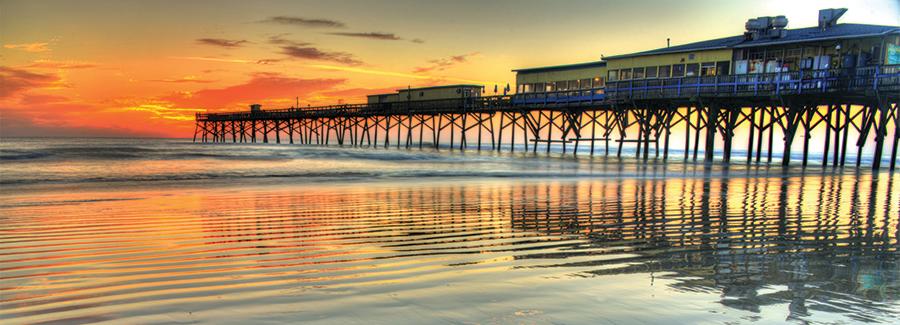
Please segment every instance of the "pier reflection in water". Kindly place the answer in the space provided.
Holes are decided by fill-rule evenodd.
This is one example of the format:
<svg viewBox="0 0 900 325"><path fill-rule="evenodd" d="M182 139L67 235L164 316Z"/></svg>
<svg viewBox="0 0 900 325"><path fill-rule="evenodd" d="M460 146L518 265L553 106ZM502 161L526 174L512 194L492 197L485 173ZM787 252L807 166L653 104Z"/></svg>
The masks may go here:
<svg viewBox="0 0 900 325"><path fill-rule="evenodd" d="M900 270L898 266L898 222L900 193L888 175L783 175L727 172L717 175L660 175L649 177L577 180L457 181L446 183L354 183L319 186L261 186L212 191L199 189L31 194L27 197L4 196L0 202L0 316L13 323L51 321L105 321L137 322L178 321L239 322L255 321L412 322L440 321L567 323L682 321L782 321L786 320L898 322L900 303Z"/></svg>

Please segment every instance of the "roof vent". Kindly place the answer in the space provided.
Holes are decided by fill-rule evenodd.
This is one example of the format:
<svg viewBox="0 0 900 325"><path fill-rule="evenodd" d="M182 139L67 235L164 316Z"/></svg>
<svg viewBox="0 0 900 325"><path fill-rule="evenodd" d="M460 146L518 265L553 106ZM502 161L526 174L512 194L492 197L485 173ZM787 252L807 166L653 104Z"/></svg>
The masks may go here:
<svg viewBox="0 0 900 325"><path fill-rule="evenodd" d="M786 32L785 28L788 23L787 17L780 15L779 16L765 17L759 17L748 20L745 25L746 30L745 34L746 40L755 40L769 38L782 38L786 36Z"/></svg>
<svg viewBox="0 0 900 325"><path fill-rule="evenodd" d="M845 8L833 8L831 9L823 9L819 10L819 14L818 25L820 29L824 30L837 24L837 20L845 13L849 10Z"/></svg>

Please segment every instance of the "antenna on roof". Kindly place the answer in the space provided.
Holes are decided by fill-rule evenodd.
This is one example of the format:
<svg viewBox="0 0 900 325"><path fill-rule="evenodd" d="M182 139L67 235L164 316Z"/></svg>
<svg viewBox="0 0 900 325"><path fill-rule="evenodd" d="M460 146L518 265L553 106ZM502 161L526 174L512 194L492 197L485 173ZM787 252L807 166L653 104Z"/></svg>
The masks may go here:
<svg viewBox="0 0 900 325"><path fill-rule="evenodd" d="M670 47L670 40L672 39L668 38L667 39L667 48Z"/></svg>

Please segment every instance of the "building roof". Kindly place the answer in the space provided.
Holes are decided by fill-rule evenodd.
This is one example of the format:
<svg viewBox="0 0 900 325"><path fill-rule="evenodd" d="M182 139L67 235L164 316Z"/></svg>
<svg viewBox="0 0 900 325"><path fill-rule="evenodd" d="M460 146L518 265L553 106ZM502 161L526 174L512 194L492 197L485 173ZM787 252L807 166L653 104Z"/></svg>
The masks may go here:
<svg viewBox="0 0 900 325"><path fill-rule="evenodd" d="M454 84L450 85L443 85L423 87L409 88L397 89L398 92L410 90L427 90L431 89L452 88L480 88L484 87L483 85L467 84Z"/></svg>
<svg viewBox="0 0 900 325"><path fill-rule="evenodd" d="M584 68L595 67L602 67L606 66L606 61L597 61L560 65L550 66L527 68L517 69L513 69L512 72L523 73L534 73L552 71L564 70Z"/></svg>
<svg viewBox="0 0 900 325"><path fill-rule="evenodd" d="M760 46L840 39L860 37L879 36L894 33L900 33L900 26L889 26L858 24L838 24L823 30L818 27L812 27L793 29L788 29L784 38L764 38L756 40L747 40L744 35L740 35L680 45L640 52L606 57L603 59L619 59L649 55L689 52L694 51L735 48L742 48Z"/></svg>

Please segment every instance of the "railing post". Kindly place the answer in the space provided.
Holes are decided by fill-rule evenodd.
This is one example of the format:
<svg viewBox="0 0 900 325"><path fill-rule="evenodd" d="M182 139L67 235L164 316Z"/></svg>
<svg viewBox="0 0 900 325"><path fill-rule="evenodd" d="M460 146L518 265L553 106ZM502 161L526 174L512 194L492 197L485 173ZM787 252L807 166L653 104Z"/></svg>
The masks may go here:
<svg viewBox="0 0 900 325"><path fill-rule="evenodd" d="M676 87L677 93L677 97L680 97L681 95L681 86L683 77L678 79Z"/></svg>
<svg viewBox="0 0 900 325"><path fill-rule="evenodd" d="M717 74L714 78L714 94L718 94L719 77Z"/></svg>
<svg viewBox="0 0 900 325"><path fill-rule="evenodd" d="M880 65L876 65L874 70L873 77L873 90L877 90L878 86L878 82Z"/></svg>
<svg viewBox="0 0 900 325"><path fill-rule="evenodd" d="M698 76L697 78L696 76L696 88L695 95L700 96L701 90L701 86L702 78Z"/></svg>
<svg viewBox="0 0 900 325"><path fill-rule="evenodd" d="M759 79L759 74L754 74L753 79L754 90L754 94L755 96L758 95Z"/></svg>
<svg viewBox="0 0 900 325"><path fill-rule="evenodd" d="M780 67L778 73L776 73L776 77L775 84L776 89L775 91L776 95L780 94L780 84L781 74Z"/></svg>

